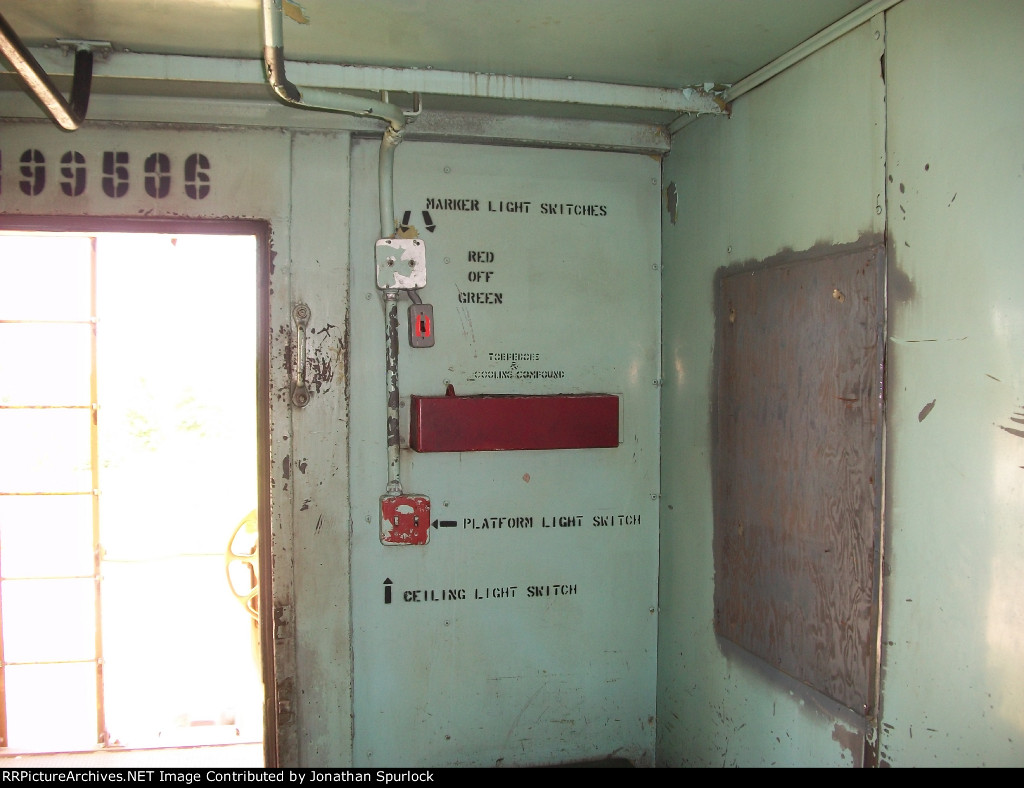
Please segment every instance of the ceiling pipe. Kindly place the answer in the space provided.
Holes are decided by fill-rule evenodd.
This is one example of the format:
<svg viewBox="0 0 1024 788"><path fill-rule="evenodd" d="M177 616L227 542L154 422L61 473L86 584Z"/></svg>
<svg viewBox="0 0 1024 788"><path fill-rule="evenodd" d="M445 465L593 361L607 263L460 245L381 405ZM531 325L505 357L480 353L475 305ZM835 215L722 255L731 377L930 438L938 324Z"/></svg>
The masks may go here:
<svg viewBox="0 0 1024 788"><path fill-rule="evenodd" d="M318 88L297 86L287 80L283 44L283 19L282 0L262 0L262 9L264 40L264 62L267 78L276 95L287 104L306 109L331 111L384 120L389 124L384 132L379 155L379 191L381 238L393 237L396 230L393 201L393 160L395 148L402 141L407 121L407 113L396 105L386 102Z"/></svg>
<svg viewBox="0 0 1024 788"><path fill-rule="evenodd" d="M0 51L23 81L28 89L42 104L44 109L61 128L68 131L76 131L84 122L90 98L93 64L93 53L88 47L79 47L76 52L70 103L66 101L43 69L4 18L0 14Z"/></svg>
<svg viewBox="0 0 1024 788"><path fill-rule="evenodd" d="M262 0L264 40L264 62L268 81L278 97L287 104L305 109L323 110L379 119L387 122L380 146L378 171L381 239L393 238L396 234L393 195L393 168L395 149L402 141L408 120L419 114L421 108L418 94L414 94L414 109L410 114L386 101L387 93L382 91L382 100L363 98L339 92L293 85L286 77L283 44L283 15L282 0ZM385 305L385 338L386 352L385 385L387 400L387 441L388 473L387 496L401 495L399 409L397 303L401 290L385 288L382 293Z"/></svg>
<svg viewBox="0 0 1024 788"><path fill-rule="evenodd" d="M884 13L903 0L869 0L856 9L761 68L726 89L722 97L729 107L739 97L754 89L832 43L880 13ZM669 134L673 135L698 118L699 113L680 116L668 126Z"/></svg>
<svg viewBox="0 0 1024 788"><path fill-rule="evenodd" d="M780 57L731 86L725 91L724 99L730 103L740 96L755 88L868 21L877 14L884 13L902 0L871 0L792 49Z"/></svg>

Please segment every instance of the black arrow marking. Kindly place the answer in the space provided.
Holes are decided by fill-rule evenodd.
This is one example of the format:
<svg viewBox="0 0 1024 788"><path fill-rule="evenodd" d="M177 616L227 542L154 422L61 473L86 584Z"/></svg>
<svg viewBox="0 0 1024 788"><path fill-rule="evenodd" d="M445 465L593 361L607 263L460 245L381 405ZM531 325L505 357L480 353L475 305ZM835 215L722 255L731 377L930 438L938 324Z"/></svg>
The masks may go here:
<svg viewBox="0 0 1024 788"><path fill-rule="evenodd" d="M435 529L439 527L457 527L457 521L453 521L435 520L432 524Z"/></svg>
<svg viewBox="0 0 1024 788"><path fill-rule="evenodd" d="M424 210L422 213L425 225L425 229L433 233L436 227L428 211Z"/></svg>
<svg viewBox="0 0 1024 788"><path fill-rule="evenodd" d="M392 588L391 590L392 581L388 577L384 582L385 589L384 600L384 604L391 604L392 600Z"/></svg>

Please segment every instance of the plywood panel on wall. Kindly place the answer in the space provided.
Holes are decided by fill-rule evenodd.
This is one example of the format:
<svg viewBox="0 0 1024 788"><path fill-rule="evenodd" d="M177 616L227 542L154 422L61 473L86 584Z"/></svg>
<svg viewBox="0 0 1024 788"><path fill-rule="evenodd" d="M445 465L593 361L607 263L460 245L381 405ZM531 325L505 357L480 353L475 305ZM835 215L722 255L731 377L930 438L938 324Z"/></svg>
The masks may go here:
<svg viewBox="0 0 1024 788"><path fill-rule="evenodd" d="M859 713L870 713L876 660L882 333L882 249L872 248L773 261L763 268L726 271L719 279L717 329L717 435L715 469L715 633L745 648L777 669L804 682Z"/></svg>

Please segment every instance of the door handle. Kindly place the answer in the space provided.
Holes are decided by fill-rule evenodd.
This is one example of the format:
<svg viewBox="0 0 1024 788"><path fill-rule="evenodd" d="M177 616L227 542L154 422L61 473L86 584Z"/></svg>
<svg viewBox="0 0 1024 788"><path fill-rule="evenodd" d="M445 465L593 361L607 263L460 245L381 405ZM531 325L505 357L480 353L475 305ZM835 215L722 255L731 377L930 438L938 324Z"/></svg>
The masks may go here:
<svg viewBox="0 0 1024 788"><path fill-rule="evenodd" d="M306 350L306 331L311 312L307 304L300 303L293 306L292 317L295 325L297 345L294 381L291 396L292 404L296 407L302 408L308 404L311 398L311 393L306 384L305 376L307 351Z"/></svg>

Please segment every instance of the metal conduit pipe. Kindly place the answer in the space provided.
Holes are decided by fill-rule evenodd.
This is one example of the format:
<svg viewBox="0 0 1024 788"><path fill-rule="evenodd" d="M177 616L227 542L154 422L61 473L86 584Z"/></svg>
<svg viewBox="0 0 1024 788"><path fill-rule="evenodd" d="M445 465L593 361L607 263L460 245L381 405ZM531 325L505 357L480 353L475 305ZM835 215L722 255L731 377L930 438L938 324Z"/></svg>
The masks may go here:
<svg viewBox="0 0 1024 788"><path fill-rule="evenodd" d="M399 495L403 492L400 477L400 450L401 442L399 422L400 401L398 379L398 359L399 349L397 305L398 291L386 290L383 294L385 306L385 336L386 356L385 383L387 395L387 444L388 482L386 490L387 495Z"/></svg>
<svg viewBox="0 0 1024 788"><path fill-rule="evenodd" d="M884 13L903 0L869 0L864 4L834 23L728 88L721 98L729 105L741 96L749 92L868 21L877 14ZM697 119L702 113L682 115L669 125L669 135L673 135Z"/></svg>
<svg viewBox="0 0 1024 788"><path fill-rule="evenodd" d="M395 105L373 99L358 97L339 92L309 87L299 87L288 81L285 74L285 63L283 49L283 19L282 0L263 0L264 60L268 78L277 95L287 103L304 108L341 112L364 117L371 117L387 121L397 130L405 126L405 116L401 108Z"/></svg>
<svg viewBox="0 0 1024 788"><path fill-rule="evenodd" d="M381 238L392 238L396 231L393 196L393 167L395 150L404 138L407 115L401 108L390 103L317 88L299 87L287 80L283 47L283 15L282 0L263 0L262 7L264 42L264 62L268 81L278 97L288 104L299 108L332 111L383 120L388 123L382 136L378 167ZM401 494L400 457L398 354L398 326L397 303L399 290L383 290L385 309L385 339L386 355L385 382L387 402L387 440L388 474L387 494L392 495ZM412 114L419 114L418 106Z"/></svg>
<svg viewBox="0 0 1024 788"><path fill-rule="evenodd" d="M757 71L731 86L726 90L723 98L729 103L818 51L869 20L874 16L887 11L902 0L869 0L869 1Z"/></svg>
<svg viewBox="0 0 1024 788"><path fill-rule="evenodd" d="M31 93L37 98L54 121L63 129L69 131L76 131L84 121L89 103L93 68L93 52L87 48L80 48L76 51L70 104L66 101L38 62L24 45L5 19L0 14L0 51L24 82Z"/></svg>
<svg viewBox="0 0 1024 788"><path fill-rule="evenodd" d="M287 79L283 43L283 15L282 0L263 0L262 9L264 44L264 63L268 81L277 96L287 104L305 109L331 111L383 120L389 124L384 133L380 151L379 176L381 238L392 237L395 232L393 199L393 160L395 148L402 141L407 120L405 111L396 105L386 102L318 88L296 86Z"/></svg>

